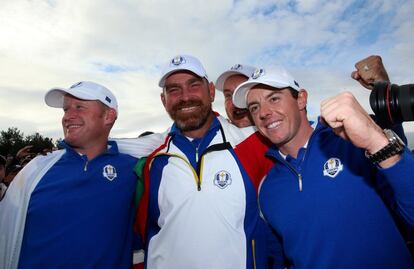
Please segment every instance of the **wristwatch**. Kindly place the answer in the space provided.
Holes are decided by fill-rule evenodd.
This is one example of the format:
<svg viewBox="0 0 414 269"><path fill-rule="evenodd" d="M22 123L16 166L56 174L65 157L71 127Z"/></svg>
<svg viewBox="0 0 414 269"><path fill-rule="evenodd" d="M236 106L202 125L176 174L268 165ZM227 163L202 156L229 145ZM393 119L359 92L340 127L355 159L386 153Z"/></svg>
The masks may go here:
<svg viewBox="0 0 414 269"><path fill-rule="evenodd" d="M398 135L393 131L389 129L384 129L383 131L387 138L389 142L388 144L374 154L370 154L366 151L365 150L365 155L372 163L376 164L381 162L404 151L405 145L404 143Z"/></svg>

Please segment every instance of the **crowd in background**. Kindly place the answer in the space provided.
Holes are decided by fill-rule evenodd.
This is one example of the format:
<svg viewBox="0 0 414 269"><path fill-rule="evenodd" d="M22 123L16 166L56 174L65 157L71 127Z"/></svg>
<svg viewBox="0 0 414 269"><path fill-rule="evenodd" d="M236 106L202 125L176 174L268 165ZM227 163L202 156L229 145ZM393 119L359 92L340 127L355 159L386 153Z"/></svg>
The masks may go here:
<svg viewBox="0 0 414 269"><path fill-rule="evenodd" d="M14 178L24 166L28 163L35 157L38 155L45 155L54 149L49 149L45 148L39 152L35 152L31 149L34 147L30 145L24 147L18 151L16 155L8 154L6 156L0 155L0 202L3 197L8 187Z"/></svg>

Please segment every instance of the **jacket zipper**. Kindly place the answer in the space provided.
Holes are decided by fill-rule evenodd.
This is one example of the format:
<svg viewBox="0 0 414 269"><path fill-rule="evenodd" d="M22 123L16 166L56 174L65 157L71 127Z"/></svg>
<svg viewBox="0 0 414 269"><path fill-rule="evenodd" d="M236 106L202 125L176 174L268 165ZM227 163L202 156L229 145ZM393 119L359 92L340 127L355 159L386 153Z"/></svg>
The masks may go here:
<svg viewBox="0 0 414 269"><path fill-rule="evenodd" d="M197 190L200 191L201 191L201 178L199 173L197 173ZM199 153L198 151L199 147L198 146L194 149L196 150L195 155L197 167L199 167L200 163L199 165L199 156L198 158ZM196 170L199 171L199 169Z"/></svg>
<svg viewBox="0 0 414 269"><path fill-rule="evenodd" d="M293 168L294 167L287 162L285 162L288 167L289 165L289 167L296 175L298 179L298 188L301 193L303 189L303 182L301 173L298 172Z"/></svg>
<svg viewBox="0 0 414 269"><path fill-rule="evenodd" d="M178 158L185 162L191 170L193 173L194 178L195 178L197 189L199 192L201 189L201 178L199 174L197 172L193 167L189 161L185 158L184 157L177 154L163 153L159 153L161 154L155 154L153 158L157 157L158 156L165 155Z"/></svg>
<svg viewBox="0 0 414 269"><path fill-rule="evenodd" d="M295 173L298 179L298 188L301 193L303 189L303 181L302 174L297 171L292 165L285 160L283 158L284 163ZM303 156L302 160L300 164L300 166L302 166L306 155L307 153L307 151L306 151Z"/></svg>
<svg viewBox="0 0 414 269"><path fill-rule="evenodd" d="M255 240L253 239L251 243L252 243L252 248L253 264L253 268L255 269L257 268L256 263L256 257L255 244Z"/></svg>
<svg viewBox="0 0 414 269"><path fill-rule="evenodd" d="M303 189L303 180L302 173L300 173L291 165L284 159L282 159L287 166L297 175L298 181L298 188L301 193ZM300 163L300 167L303 167L304 161L309 149L311 145L312 138L317 131L316 126L309 139L308 144L303 155L303 157Z"/></svg>

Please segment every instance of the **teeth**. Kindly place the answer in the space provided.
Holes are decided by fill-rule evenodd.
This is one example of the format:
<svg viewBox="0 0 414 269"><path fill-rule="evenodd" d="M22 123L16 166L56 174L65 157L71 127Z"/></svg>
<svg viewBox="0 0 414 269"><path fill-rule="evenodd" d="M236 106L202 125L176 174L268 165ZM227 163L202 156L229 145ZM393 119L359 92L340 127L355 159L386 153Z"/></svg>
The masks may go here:
<svg viewBox="0 0 414 269"><path fill-rule="evenodd" d="M185 111L189 111L192 110L196 108L197 107L193 106L191 107L184 107L179 110Z"/></svg>
<svg viewBox="0 0 414 269"><path fill-rule="evenodd" d="M233 112L237 115L241 115L246 113L246 111L242 110L237 110Z"/></svg>
<svg viewBox="0 0 414 269"><path fill-rule="evenodd" d="M276 121L278 122L269 123L271 124L266 125L266 128L270 129L275 128L276 128L280 125L280 121Z"/></svg>
<svg viewBox="0 0 414 269"><path fill-rule="evenodd" d="M79 125L67 125L66 129L67 127L67 129L78 128L81 126Z"/></svg>

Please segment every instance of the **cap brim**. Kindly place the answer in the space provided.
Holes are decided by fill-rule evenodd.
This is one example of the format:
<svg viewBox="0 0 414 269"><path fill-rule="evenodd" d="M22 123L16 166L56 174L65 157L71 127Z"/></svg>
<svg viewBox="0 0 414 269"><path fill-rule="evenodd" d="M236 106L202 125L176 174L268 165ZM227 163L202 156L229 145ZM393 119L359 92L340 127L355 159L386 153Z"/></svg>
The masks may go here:
<svg viewBox="0 0 414 269"><path fill-rule="evenodd" d="M168 77L174 73L182 71L188 71L192 73L193 73L199 77L205 77L205 74L203 73L200 74L200 72L193 70L192 70L189 68L181 68L179 69L174 69L169 71L165 74L163 76L159 81L158 85L162 88L165 86L165 81Z"/></svg>
<svg viewBox="0 0 414 269"><path fill-rule="evenodd" d="M246 81L238 86L234 92L233 95L233 102L236 107L243 108L247 108L247 95L249 90L255 86L259 84L263 84L276 89L274 90L287 88L289 87L293 88L291 85L287 84L280 83L276 83L273 81Z"/></svg>
<svg viewBox="0 0 414 269"><path fill-rule="evenodd" d="M233 75L241 75L246 76L242 73L237 71L226 71L217 78L215 86L217 90L222 91L224 90L224 84L227 79L228 78Z"/></svg>
<svg viewBox="0 0 414 269"><path fill-rule="evenodd" d="M233 93L233 102L236 107L243 108L247 108L247 94L250 89L256 85L261 83L254 82L256 81L246 81L238 86Z"/></svg>
<svg viewBox="0 0 414 269"><path fill-rule="evenodd" d="M67 92L65 89L59 88L53 88L47 92L44 99L46 104L49 106L59 108L63 107L63 99L65 94L67 94Z"/></svg>
<svg viewBox="0 0 414 269"><path fill-rule="evenodd" d="M97 96L90 95L84 92L80 92L75 89L53 88L47 92L44 99L45 99L45 103L49 106L59 108L63 108L64 96L67 94L71 95L79 99L84 100L100 100L95 97Z"/></svg>

